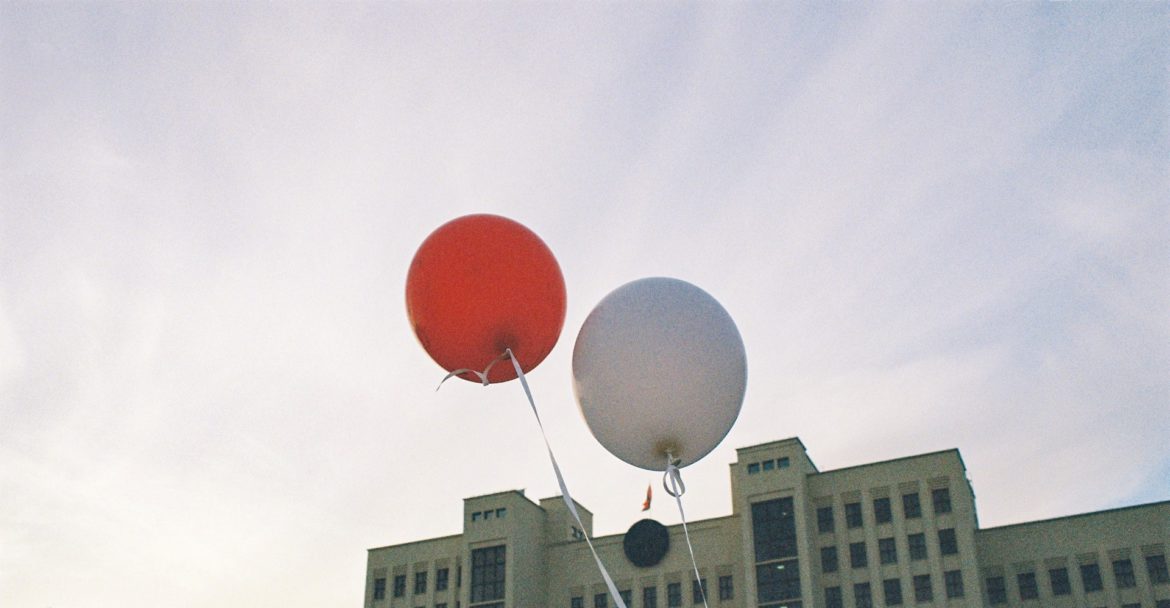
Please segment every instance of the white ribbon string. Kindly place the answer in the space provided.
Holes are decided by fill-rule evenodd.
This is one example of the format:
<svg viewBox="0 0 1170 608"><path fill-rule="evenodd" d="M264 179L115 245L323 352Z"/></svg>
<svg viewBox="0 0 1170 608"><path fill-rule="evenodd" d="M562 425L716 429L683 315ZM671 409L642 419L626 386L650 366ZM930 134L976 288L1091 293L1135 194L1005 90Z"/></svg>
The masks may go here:
<svg viewBox="0 0 1170 608"><path fill-rule="evenodd" d="M508 356L509 350L493 359L482 372L468 368L462 368L454 370L447 374L440 382L436 389L436 393L446 381L451 378L457 376L467 373L475 374L480 380L484 386L489 386L488 374L494 365Z"/></svg>
<svg viewBox="0 0 1170 608"><path fill-rule="evenodd" d="M520 365L511 351L507 349L502 357L511 360L531 407L539 427L546 446L547 451L561 491L561 495L568 509L578 523L611 595L614 599L617 608L628 608L603 564L586 531L586 527L581 520L554 455L536 407L532 393ZM483 376L486 385L486 369Z"/></svg>
<svg viewBox="0 0 1170 608"><path fill-rule="evenodd" d="M668 451L667 458L667 465L664 473L663 484L665 491L675 499L678 506L686 541L694 569L695 579L698 585L703 602L704 608L708 608L706 593L697 565L693 548L689 535L685 514L681 500L681 496L685 493L686 489L682 481L680 471L677 465L678 461Z"/></svg>

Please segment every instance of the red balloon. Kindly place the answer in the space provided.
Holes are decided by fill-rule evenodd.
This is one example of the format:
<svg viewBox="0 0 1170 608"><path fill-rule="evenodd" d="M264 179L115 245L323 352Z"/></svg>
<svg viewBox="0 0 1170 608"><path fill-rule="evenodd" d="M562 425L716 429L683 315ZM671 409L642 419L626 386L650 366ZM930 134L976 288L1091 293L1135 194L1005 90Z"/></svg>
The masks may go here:
<svg viewBox="0 0 1170 608"><path fill-rule="evenodd" d="M566 292L560 268L548 247L536 234L517 222L497 215L478 214L461 217L442 225L426 238L416 253L407 275L406 302L408 317L418 339L433 360L449 372L463 368L481 371L509 347L526 374L548 356L560 336L566 309ZM492 366L488 376L489 382L502 382L517 378L511 362L501 361ZM460 374L466 380L480 382L473 374Z"/></svg>

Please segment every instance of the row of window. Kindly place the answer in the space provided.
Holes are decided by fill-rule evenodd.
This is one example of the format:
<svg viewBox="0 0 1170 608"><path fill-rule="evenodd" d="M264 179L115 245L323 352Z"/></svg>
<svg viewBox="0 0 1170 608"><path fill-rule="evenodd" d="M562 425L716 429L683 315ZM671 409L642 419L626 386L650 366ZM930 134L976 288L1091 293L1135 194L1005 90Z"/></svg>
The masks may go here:
<svg viewBox="0 0 1170 608"><path fill-rule="evenodd" d="M493 518L502 519L506 516L507 510L503 507L499 508L491 509L472 513L471 522L477 522L481 520L489 520Z"/></svg>
<svg viewBox="0 0 1170 608"><path fill-rule="evenodd" d="M907 534L907 547L910 561L925 560L928 556L926 538L924 533ZM882 565L898 563L898 551L895 537L878 539L879 561ZM954 528L938 530L938 546L941 555L953 555L958 553L958 546ZM869 566L869 557L866 543L863 541L849 544L850 564L851 568L864 568ZM837 546L821 547L821 569L823 573L836 572L839 568Z"/></svg>
<svg viewBox="0 0 1170 608"><path fill-rule="evenodd" d="M904 519L922 518L922 508L918 492L904 493L901 498ZM892 512L891 499L887 497L873 498L873 519L876 524L888 523L892 521ZM953 509L948 487L931 490L932 507L935 514L950 513ZM846 527L850 529L863 527L864 523L862 504L858 502L851 502L844 505ZM834 510L831 505L817 508L817 524L819 533L829 533L835 530Z"/></svg>
<svg viewBox="0 0 1170 608"><path fill-rule="evenodd" d="M471 604L504 600L505 586L506 546L501 545L479 549L474 549L471 553ZM435 569L434 588L436 592L447 591L450 583L450 568L443 567ZM414 572L413 595L427 594L428 589L428 570ZM392 593L396 599L406 595L407 575L394 575ZM386 593L386 577L379 577L374 579L373 600L384 600ZM462 565L456 568L455 586L460 588L462 581ZM446 608L446 604L436 604L436 608Z"/></svg>
<svg viewBox="0 0 1170 608"><path fill-rule="evenodd" d="M931 574L913 576L911 583L915 603L933 602L935 596ZM898 606L904 603L902 579L897 578L882 580L882 592L885 606ZM965 594L961 570L944 571L943 582L945 595L949 599L962 598ZM873 595L870 582L853 584L853 607L858 608L873 608ZM826 608L844 608L844 601L840 585L824 588Z"/></svg>
<svg viewBox="0 0 1170 608"><path fill-rule="evenodd" d="M787 457L783 457L773 460L769 459L760 462L750 463L746 466L748 474L757 474L763 471L770 471L778 469L784 469L790 467L790 459Z"/></svg>
<svg viewBox="0 0 1170 608"><path fill-rule="evenodd" d="M1170 583L1170 576L1165 555L1150 555L1145 558L1148 577L1152 585ZM1115 583L1118 588L1131 588L1136 586L1136 578L1132 561L1127 558L1112 561L1112 570ZM1048 569L1049 586L1053 596L1071 595L1072 591L1068 569L1064 567ZM1089 593L1103 590L1103 582L1099 565L1094 563L1080 565L1079 571L1084 592ZM1039 586L1035 572L1023 572L1016 575L1016 586L1020 601L1039 598ZM988 597L991 604L1002 604L1007 602L1007 593L1005 577L995 576L985 580Z"/></svg>
<svg viewBox="0 0 1170 608"><path fill-rule="evenodd" d="M678 608L683 605L682 594L682 583L667 583L666 590L666 608ZM734 598L734 588L732 575L718 577L718 597L720 601L726 601ZM658 608L658 588L653 586L642 587L642 601L641 608ZM692 581L692 604L701 605L708 589L705 577L697 581ZM593 608L609 608L609 597L607 593L598 593L593 596ZM627 589L618 591L623 601L628 608L633 608L633 598L631 590ZM584 598L580 596L575 596L570 599L570 608L584 608Z"/></svg>

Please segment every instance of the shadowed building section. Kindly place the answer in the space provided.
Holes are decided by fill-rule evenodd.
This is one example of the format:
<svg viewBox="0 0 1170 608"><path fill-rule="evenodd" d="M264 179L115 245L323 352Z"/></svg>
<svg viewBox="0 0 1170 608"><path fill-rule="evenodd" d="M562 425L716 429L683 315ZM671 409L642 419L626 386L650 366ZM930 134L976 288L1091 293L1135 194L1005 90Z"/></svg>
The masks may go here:
<svg viewBox="0 0 1170 608"><path fill-rule="evenodd" d="M641 521L630 532L593 539L597 549L629 608L679 608L701 605L704 592L711 608L871 608L875 606L1170 608L1166 553L1170 538L1170 501L989 529L979 529L972 488L957 448L828 471L818 471L798 437L737 449L737 461L731 464L732 514L688 523L701 579L696 583L681 526L667 526L665 539ZM519 490L464 499L463 534L369 550L365 594L365 608L610 608L614 606L583 537L592 532L592 513L578 504L585 530L580 530L559 496L532 502Z"/></svg>

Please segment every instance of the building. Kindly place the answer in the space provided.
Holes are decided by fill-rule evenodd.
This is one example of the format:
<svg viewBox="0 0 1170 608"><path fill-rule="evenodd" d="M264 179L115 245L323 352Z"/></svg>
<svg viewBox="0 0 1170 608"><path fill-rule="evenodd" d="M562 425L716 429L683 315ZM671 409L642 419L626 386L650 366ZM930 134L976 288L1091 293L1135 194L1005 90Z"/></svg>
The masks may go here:
<svg viewBox="0 0 1170 608"><path fill-rule="evenodd" d="M710 608L870 608L874 606L1043 608L1170 608L1170 581L1166 555L1170 540L1170 501L995 528L979 528L973 492L957 449L819 472L798 438L737 449L737 461L731 464L732 514L688 523L701 577ZM464 499L463 534L369 549L365 593L366 608L613 608L583 535L592 533L592 514L578 504L585 530L580 530L559 496L534 503L517 490ZM692 608L703 603L680 526L672 526L655 538L653 527L594 539L594 544L630 608Z"/></svg>

